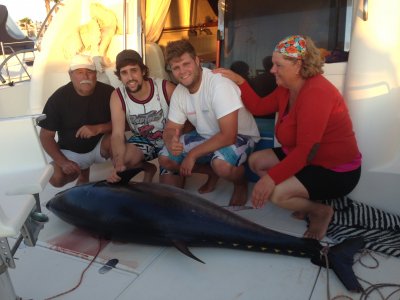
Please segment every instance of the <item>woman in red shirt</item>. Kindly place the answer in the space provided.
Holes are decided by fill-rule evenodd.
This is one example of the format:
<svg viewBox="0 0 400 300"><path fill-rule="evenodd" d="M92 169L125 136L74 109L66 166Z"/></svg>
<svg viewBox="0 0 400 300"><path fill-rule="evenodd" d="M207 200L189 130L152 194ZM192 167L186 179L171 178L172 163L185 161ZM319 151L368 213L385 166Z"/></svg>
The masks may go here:
<svg viewBox="0 0 400 300"><path fill-rule="evenodd" d="M284 39L277 44L272 57L273 65L270 71L276 78L277 88L270 94L262 98L257 95L243 77L227 69L218 69L214 71L235 81L241 89L243 101L248 110L256 116L262 116L277 112L278 118L275 128L275 135L281 147L254 152L249 159L249 166L260 178L254 187L252 194L253 207L260 208L269 200L281 207L293 210L296 217L309 217L309 229L304 233L304 237L320 240L324 237L333 214L333 208L317 201L345 196L352 191L358 182L361 171L361 155L358 148L349 113L343 98L337 89L321 75L323 63L319 51L309 37L294 35Z"/></svg>

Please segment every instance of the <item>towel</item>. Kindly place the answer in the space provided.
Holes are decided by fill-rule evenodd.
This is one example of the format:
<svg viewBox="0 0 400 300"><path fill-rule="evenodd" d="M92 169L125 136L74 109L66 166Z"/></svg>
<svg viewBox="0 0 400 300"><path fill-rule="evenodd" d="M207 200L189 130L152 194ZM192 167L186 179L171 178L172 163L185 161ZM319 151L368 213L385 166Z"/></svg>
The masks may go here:
<svg viewBox="0 0 400 300"><path fill-rule="evenodd" d="M334 214L327 231L327 236L335 242L339 242L352 237L363 236L365 240L367 249L393 256L400 257L400 216L388 213L384 211L353 200L347 197L340 197L342 198L330 199L322 202L334 208Z"/></svg>

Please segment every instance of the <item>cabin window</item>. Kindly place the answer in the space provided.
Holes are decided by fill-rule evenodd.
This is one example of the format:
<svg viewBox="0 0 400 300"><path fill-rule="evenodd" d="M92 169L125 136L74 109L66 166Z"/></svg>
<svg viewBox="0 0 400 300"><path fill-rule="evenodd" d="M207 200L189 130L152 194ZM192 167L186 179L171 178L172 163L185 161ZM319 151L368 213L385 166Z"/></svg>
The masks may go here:
<svg viewBox="0 0 400 300"><path fill-rule="evenodd" d="M203 64L214 64L216 59L217 49L216 51L217 37L217 20L218 18L216 9L217 1L201 0L171 0L171 2L162 33L158 43L162 48L166 46L168 42L184 38L189 40L195 48L200 59Z"/></svg>
<svg viewBox="0 0 400 300"><path fill-rule="evenodd" d="M319 48L323 48L329 51L336 49L347 51L349 47L349 41L352 12L352 0L306 0L302 1L294 0L277 1L273 0L253 0L249 1L235 0L219 1L225 3L223 15L223 41L221 45L221 65L229 68L235 61L243 61L249 65L249 76L253 77L265 72L262 62L266 56L271 55L277 42L286 36L293 34L309 35Z"/></svg>

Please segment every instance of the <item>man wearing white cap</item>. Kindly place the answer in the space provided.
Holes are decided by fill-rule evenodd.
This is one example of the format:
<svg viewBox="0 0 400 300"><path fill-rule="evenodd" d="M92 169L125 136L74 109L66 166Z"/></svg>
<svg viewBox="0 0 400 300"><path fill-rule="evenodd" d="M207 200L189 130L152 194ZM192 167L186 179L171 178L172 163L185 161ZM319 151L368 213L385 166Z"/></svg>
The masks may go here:
<svg viewBox="0 0 400 300"><path fill-rule="evenodd" d="M69 74L71 82L61 87L52 94L45 105L43 112L47 117L39 123L41 127L40 138L43 148L53 160L54 173L49 182L56 187L61 187L68 183L77 179L77 184L85 183L89 181L90 166L94 163L105 161L110 155L110 145L111 119L109 101L114 88L109 85L97 81L97 74L95 65L90 56L77 55L72 58L69 69ZM57 132L58 141L54 140Z"/></svg>

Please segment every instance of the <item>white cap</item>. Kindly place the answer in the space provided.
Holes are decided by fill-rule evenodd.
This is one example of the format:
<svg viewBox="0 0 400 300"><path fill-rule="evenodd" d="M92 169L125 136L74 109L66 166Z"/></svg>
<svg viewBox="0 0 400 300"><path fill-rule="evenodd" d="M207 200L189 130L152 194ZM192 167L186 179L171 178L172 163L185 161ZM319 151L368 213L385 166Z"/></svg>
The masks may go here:
<svg viewBox="0 0 400 300"><path fill-rule="evenodd" d="M96 67L91 57L87 55L76 55L71 59L70 66L70 70L73 71L77 69L83 68L88 69L94 71L96 70Z"/></svg>

